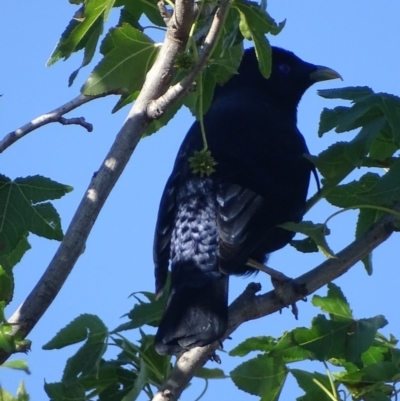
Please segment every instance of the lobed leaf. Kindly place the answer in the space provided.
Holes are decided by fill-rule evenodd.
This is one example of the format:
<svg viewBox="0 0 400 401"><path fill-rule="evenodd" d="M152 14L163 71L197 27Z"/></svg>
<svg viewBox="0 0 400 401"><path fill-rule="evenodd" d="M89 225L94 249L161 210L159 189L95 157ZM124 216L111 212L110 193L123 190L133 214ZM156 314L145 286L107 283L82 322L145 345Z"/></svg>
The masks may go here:
<svg viewBox="0 0 400 401"><path fill-rule="evenodd" d="M231 350L229 353L230 356L238 356L242 357L253 351L261 351L268 352L272 350L276 345L276 341L274 337L268 336L261 336L257 337L251 337L247 339Z"/></svg>
<svg viewBox="0 0 400 401"><path fill-rule="evenodd" d="M158 48L155 44L149 37L126 23L122 26L111 30L104 40L101 47L101 53L105 56L95 68L82 88L82 92L86 95L94 95L117 89L124 90L128 93L134 93L142 88L146 75L153 63L158 52Z"/></svg>
<svg viewBox="0 0 400 401"><path fill-rule="evenodd" d="M288 371L286 367L279 358L270 357L264 354L243 363L231 371L230 375L235 385L240 389L254 395L260 396L262 401L274 401L278 400L285 381L287 376Z"/></svg>
<svg viewBox="0 0 400 401"><path fill-rule="evenodd" d="M261 8L257 3L250 1L236 0L231 4L238 10L240 17L239 27L242 34L247 40L253 40L260 69L261 72L265 78L269 78L271 71L271 61L272 51L268 40L265 35L265 34L270 32L277 35L284 27L284 23L278 24L270 17L268 13Z"/></svg>
<svg viewBox="0 0 400 401"><path fill-rule="evenodd" d="M63 348L69 345L81 342L87 339L93 342L102 342L108 335L108 330L100 318L94 315L88 314L82 314L71 322L54 336L54 338L41 347L46 350L57 349Z"/></svg>
<svg viewBox="0 0 400 401"><path fill-rule="evenodd" d="M301 233L307 236L312 239L318 248L326 257L333 258L335 257L334 252L330 248L326 240L325 236L330 234L325 225L312 223L311 221L303 221L299 223L288 222L280 225L283 228L292 231Z"/></svg>
<svg viewBox="0 0 400 401"><path fill-rule="evenodd" d="M312 304L321 308L321 310L329 314L332 320L343 321L341 320L347 321L353 318L352 312L349 305L347 300L339 287L332 283L329 283L327 296L323 297L318 295L313 296L312 300Z"/></svg>
<svg viewBox="0 0 400 401"><path fill-rule="evenodd" d="M60 39L55 49L47 62L48 67L62 58L66 59L70 57L72 53L85 48L85 57L82 66L88 64L92 58L99 38L102 32L104 21L107 17L110 9L116 0L89 0L76 12L66 29L62 34Z"/></svg>
<svg viewBox="0 0 400 401"><path fill-rule="evenodd" d="M63 236L60 218L53 206L49 203L37 203L49 199L57 199L64 195L73 189L69 186L63 185L44 177L38 176L19 178L13 181L4 176L0 175L0 255L12 255L12 259L10 262L14 263L21 257L28 247L26 240L28 231L49 239L61 240Z"/></svg>
<svg viewBox="0 0 400 401"><path fill-rule="evenodd" d="M330 382L328 376L322 374L317 372L312 373L297 369L290 369L290 373L294 376L300 388L302 388L306 394L296 399L299 401L332 401L332 398L315 382L317 381L323 385L327 390L332 391Z"/></svg>

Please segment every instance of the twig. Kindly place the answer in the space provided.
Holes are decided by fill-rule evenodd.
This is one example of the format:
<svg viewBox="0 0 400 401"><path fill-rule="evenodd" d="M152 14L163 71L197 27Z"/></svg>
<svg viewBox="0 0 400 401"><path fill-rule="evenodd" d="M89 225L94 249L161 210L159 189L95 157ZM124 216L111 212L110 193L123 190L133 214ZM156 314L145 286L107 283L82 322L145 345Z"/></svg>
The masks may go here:
<svg viewBox="0 0 400 401"><path fill-rule="evenodd" d="M395 217L391 214L383 217L376 223L363 235L337 254L337 258L327 260L315 268L294 280L294 284L305 287L309 295L328 283L344 274L355 264L383 242L388 239L395 229L394 225ZM252 282L246 289L229 307L229 317L228 328L222 340L224 340L244 322L256 319L274 313L282 308L282 304L273 291L260 295L254 295L261 288ZM205 364L219 346L219 341L208 346L195 348L183 354L178 360L170 376L160 390L154 397L152 401L173 401L177 400L198 369ZM289 303L294 303L302 299L304 295L299 294L291 289L286 296ZM400 212L400 203L394 209Z"/></svg>
<svg viewBox="0 0 400 401"><path fill-rule="evenodd" d="M157 4L160 14L164 21L167 26L172 16L172 13L166 8L164 0L160 0Z"/></svg>
<svg viewBox="0 0 400 401"><path fill-rule="evenodd" d="M87 96L82 94L61 106L48 113L42 115L12 132L6 135L0 142L0 153L1 153L14 143L29 133L49 123L58 122L65 125L68 124L75 124L80 125L87 129L90 133L92 130L92 125L86 122L83 117L79 118L72 118L67 120L62 118L63 115L93 100L113 94L119 94L120 91L115 90L92 96Z"/></svg>
<svg viewBox="0 0 400 401"><path fill-rule="evenodd" d="M176 101L184 96L190 89L195 79L204 67L213 50L226 17L228 13L230 4L229 0L221 0L220 5L215 15L208 34L205 39L202 51L201 52L196 63L190 72L178 83L171 87L159 98L149 104L147 110L149 117L156 119L160 117L164 114L167 107L174 101Z"/></svg>
<svg viewBox="0 0 400 401"><path fill-rule="evenodd" d="M62 124L63 125L80 125L84 128L89 132L92 132L93 130L93 125L90 123L86 122L85 118L84 117L74 118L70 118L68 119L63 117L59 117L58 122Z"/></svg>
<svg viewBox="0 0 400 401"><path fill-rule="evenodd" d="M22 339L30 332L53 301L64 283L79 257L83 253L86 241L97 218L108 196L128 162L138 142L151 120L147 114L147 105L153 100L161 96L170 85L176 55L185 49L192 23L193 7L193 0L177 0L172 18L168 27L165 41L155 62L148 74L144 85L134 105L130 111L112 146L97 173L92 179L84 196L57 251L44 274L26 299L9 320L12 325L12 334ZM10 356L10 352L0 351L0 365Z"/></svg>

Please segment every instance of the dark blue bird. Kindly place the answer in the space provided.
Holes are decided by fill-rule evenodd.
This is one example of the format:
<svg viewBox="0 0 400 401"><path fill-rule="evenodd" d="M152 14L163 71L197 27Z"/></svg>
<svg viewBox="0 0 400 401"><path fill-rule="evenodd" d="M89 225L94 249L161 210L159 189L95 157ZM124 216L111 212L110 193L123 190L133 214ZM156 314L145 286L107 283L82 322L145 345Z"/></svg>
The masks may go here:
<svg viewBox="0 0 400 401"><path fill-rule="evenodd" d="M217 164L213 173L206 178L193 173L187 159L204 147L199 122L193 124L179 150L173 170L164 190L160 205L154 243L156 293L160 294L166 282L169 263L171 266L171 285L168 302L155 338L155 348L161 354L175 354L194 347L207 345L221 338L226 330L228 315L228 278L230 274L241 275L253 273L255 265L265 263L269 254L283 247L292 239L294 234L276 226L288 221L300 222L303 216L312 165L304 156L308 151L305 141L297 127L297 106L304 92L315 82L341 77L338 73L328 68L307 63L288 51L273 47L272 52L272 71L269 79L265 79L260 73L254 49L246 50L237 74L223 86L217 88L210 108L204 117L204 125L209 149Z"/></svg>

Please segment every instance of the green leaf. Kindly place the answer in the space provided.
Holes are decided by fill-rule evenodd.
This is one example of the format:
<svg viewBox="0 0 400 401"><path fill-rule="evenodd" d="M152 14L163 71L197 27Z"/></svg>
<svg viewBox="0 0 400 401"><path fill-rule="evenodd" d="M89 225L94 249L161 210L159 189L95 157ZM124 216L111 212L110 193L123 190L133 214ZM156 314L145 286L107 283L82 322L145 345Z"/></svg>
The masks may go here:
<svg viewBox="0 0 400 401"><path fill-rule="evenodd" d="M154 335L147 335L142 331L140 331L141 334L140 347L139 351L140 357L146 361L148 371L147 372L149 378L149 382L154 384L160 387L164 382L166 377L168 377L170 372L172 368L171 363L171 355L165 356L159 355L156 351L154 345Z"/></svg>
<svg viewBox="0 0 400 401"><path fill-rule="evenodd" d="M30 176L23 178L19 178L15 179L14 184L18 186L19 189L24 196L28 200L33 204L50 200L60 199L62 197L73 190L73 187L66 185L61 184L50 179L39 175L34 176Z"/></svg>
<svg viewBox="0 0 400 401"><path fill-rule="evenodd" d="M67 386L62 383L44 383L44 389L49 398L53 401L85 401L85 391L80 385L75 383L71 385Z"/></svg>
<svg viewBox="0 0 400 401"><path fill-rule="evenodd" d="M96 373L97 374L80 377L78 381L80 385L82 385L86 392L91 390L95 390L100 393L109 387L113 385L118 383L118 377L116 373L118 366L114 361L102 361L98 370Z"/></svg>
<svg viewBox="0 0 400 401"><path fill-rule="evenodd" d="M388 123L386 123L382 131L380 132L371 146L369 156L373 159L380 161L384 161L390 157L398 150L398 146L393 142L392 138L392 134Z"/></svg>
<svg viewBox="0 0 400 401"><path fill-rule="evenodd" d="M106 17L115 0L91 0L86 2L84 6L76 13L68 26L62 35L55 49L47 62L47 66L51 65L62 58L67 59L72 53L85 48L86 53L85 57L87 58L86 65L92 58L88 59L89 54L94 55L93 45L95 48L99 37L102 32L102 26Z"/></svg>
<svg viewBox="0 0 400 401"><path fill-rule="evenodd" d="M118 7L123 6L132 16L133 20L139 21L142 15L145 14L148 19L154 24L161 27L165 27L165 23L160 14L159 10L157 6L157 0L117 0L115 6Z"/></svg>
<svg viewBox="0 0 400 401"><path fill-rule="evenodd" d="M23 236L12 251L7 257L8 263L10 267L13 267L18 264L21 260L23 256L31 247L31 246L28 241L26 236Z"/></svg>
<svg viewBox="0 0 400 401"><path fill-rule="evenodd" d="M148 382L148 377L147 366L144 360L142 359L141 358L140 363L139 373L136 379L134 387L130 390L128 394L126 394L122 400L123 401L133 401L137 399L141 392L143 388Z"/></svg>
<svg viewBox="0 0 400 401"><path fill-rule="evenodd" d="M0 326L0 349L10 354L14 352L16 348L16 343L15 338L11 335L12 331L11 325L3 324L1 325Z"/></svg>
<svg viewBox="0 0 400 401"><path fill-rule="evenodd" d="M95 52L97 47L98 40L101 35L103 30L103 26L104 22L103 19L99 18L95 22L90 28L80 45L84 47L84 54L82 62L79 68L77 69L70 75L68 83L70 87L71 86L81 69L90 63L93 58Z"/></svg>
<svg viewBox="0 0 400 401"><path fill-rule="evenodd" d="M134 100L135 101L140 93L140 91L136 91L130 94L122 95L112 110L112 113L114 113L118 111L127 105L131 104Z"/></svg>
<svg viewBox="0 0 400 401"><path fill-rule="evenodd" d="M353 318L352 312L346 298L339 287L332 283L328 283L328 293L326 297L322 297L315 294L312 299L312 304L321 308L321 310L329 314L332 320L343 321L347 321Z"/></svg>
<svg viewBox="0 0 400 401"><path fill-rule="evenodd" d="M371 346L369 349L362 354L362 361L364 366L367 366L375 364L381 362L385 360L385 354L386 354L388 350L389 349L384 347L378 346Z"/></svg>
<svg viewBox="0 0 400 401"><path fill-rule="evenodd" d="M239 44L232 47L223 51L219 58L212 58L209 60L210 66L210 70L215 78L216 82L220 85L223 85L236 73L242 59L243 53L243 43L239 43Z"/></svg>
<svg viewBox="0 0 400 401"><path fill-rule="evenodd" d="M30 223L29 230L34 234L47 238L61 241L63 237L63 234L61 226L61 220L59 214L51 203L47 202L45 203L37 204L32 207L32 217Z"/></svg>
<svg viewBox="0 0 400 401"><path fill-rule="evenodd" d="M184 99L180 99L172 105L168 109L161 117L157 119L152 121L146 129L142 137L143 138L147 137L151 135L156 132L164 126L168 124L168 123L175 115L182 106L183 104Z"/></svg>
<svg viewBox="0 0 400 401"><path fill-rule="evenodd" d="M251 337L247 339L231 350L229 353L230 356L238 356L242 357L248 354L253 351L261 351L268 352L276 346L276 341L274 337L268 336L261 336L257 337Z"/></svg>
<svg viewBox="0 0 400 401"><path fill-rule="evenodd" d="M270 357L264 354L243 363L231 371L230 375L235 385L240 389L254 395L260 396L262 401L273 401L278 400L288 372L286 367L282 362L280 358L276 358Z"/></svg>
<svg viewBox="0 0 400 401"><path fill-rule="evenodd" d="M88 314L82 314L71 322L57 333L49 342L43 345L42 349L47 350L64 348L69 345L81 342L88 339L92 342L101 342L108 337L108 330L100 318L94 315Z"/></svg>
<svg viewBox="0 0 400 401"><path fill-rule="evenodd" d="M349 110L349 107L339 106L337 108L331 109L324 108L321 114L320 118L318 134L319 137L322 137L324 133L328 132L335 128L346 111Z"/></svg>
<svg viewBox="0 0 400 401"><path fill-rule="evenodd" d="M289 244L294 247L297 251L305 253L310 253L319 252L318 248L316 244L310 237L307 237L301 240L292 240Z"/></svg>
<svg viewBox="0 0 400 401"><path fill-rule="evenodd" d="M309 155L307 156L318 169L324 178L334 183L338 183L355 169L354 163L349 160L348 155L351 151L351 145L347 142L336 142L318 155L317 157Z"/></svg>
<svg viewBox="0 0 400 401"><path fill-rule="evenodd" d="M29 401L30 399L25 387L24 381L21 381L18 387L17 392L17 400L20 401Z"/></svg>
<svg viewBox="0 0 400 401"><path fill-rule="evenodd" d="M194 376L199 378L206 379L222 379L229 378L229 376L225 375L225 374L222 369L214 368L213 369L201 367L196 372Z"/></svg>
<svg viewBox="0 0 400 401"><path fill-rule="evenodd" d="M309 359L313 359L312 355L306 350L298 346L296 342L293 337L293 332L286 332L279 340L275 347L270 351L269 355L273 356L274 355L278 355L283 358L284 363L295 362Z"/></svg>
<svg viewBox="0 0 400 401"><path fill-rule="evenodd" d="M369 204L368 195L376 187L380 179L380 175L373 173L367 173L357 181L353 181L347 184L340 185L333 189L326 197L327 201L333 205L342 208L346 208L353 207L358 205L362 205Z"/></svg>
<svg viewBox="0 0 400 401"><path fill-rule="evenodd" d="M370 151L373 144L376 140L379 135L383 130L385 126L385 120L382 116L370 122L365 123L361 130L356 136L349 144L350 146L348 150L347 155L348 160L354 164L354 166L358 168L362 166L362 163L365 156L367 156Z"/></svg>
<svg viewBox="0 0 400 401"><path fill-rule="evenodd" d="M18 401L17 399L8 392L2 388L0 388L0 400L3 401Z"/></svg>
<svg viewBox="0 0 400 401"><path fill-rule="evenodd" d="M294 343L312 353L312 357L321 361L325 361L331 358L342 358L345 353L345 346L348 333L353 323L352 319L346 322L342 321L335 321L329 320L323 315L318 315L312 320L312 325L310 329L300 327L292 331Z"/></svg>
<svg viewBox="0 0 400 401"><path fill-rule="evenodd" d="M361 205L372 205L389 207L400 199L400 186L398 177L400 173L400 161L393 164L388 173L381 177L373 173L368 173L361 177L359 181L354 181L348 184L338 186L329 193L326 198L333 205L345 208Z"/></svg>
<svg viewBox="0 0 400 401"><path fill-rule="evenodd" d="M389 171L385 175L381 177L377 184L374 188L371 188L367 196L368 202L373 204L384 205L392 205L397 202L400 198L400 184L399 180L400 168L400 160L392 165Z"/></svg>
<svg viewBox="0 0 400 401"><path fill-rule="evenodd" d="M334 258L336 257L326 241L325 236L329 234L325 225L321 224L315 224L309 221L303 221L299 223L288 222L280 225L284 229L292 231L301 233L311 238L315 243L318 248L326 257L330 258Z"/></svg>
<svg viewBox="0 0 400 401"><path fill-rule="evenodd" d="M67 385L73 384L77 379L79 377L93 375L93 374L97 375L102 357L104 354L107 348L105 341L107 337L102 339L97 337L94 341L91 337L73 356L68 359L63 373L62 382Z"/></svg>
<svg viewBox="0 0 400 401"><path fill-rule="evenodd" d="M150 38L128 24L125 24L121 27L112 29L104 40L100 50L104 57L102 61L97 65L89 77L82 89L82 93L86 95L94 95L117 89L125 90L129 93L133 93L141 89L145 80L146 75L153 63L158 52L158 48Z"/></svg>
<svg viewBox="0 0 400 401"><path fill-rule="evenodd" d="M73 189L69 186L63 185L46 178L38 176L19 178L12 182L8 177L0 176L0 254L5 255L9 255L15 252L12 257L13 263L21 257L28 244L20 243L27 237L27 232L31 232L49 239L61 240L63 235L62 232L60 219L54 207L49 203L37 203L50 199L57 199L64 195Z"/></svg>
<svg viewBox="0 0 400 401"><path fill-rule="evenodd" d="M361 99L369 95L374 94L373 90L371 88L364 86L366 87L349 87L333 89L318 90L318 94L322 97L328 99L339 99L352 100Z"/></svg>
<svg viewBox="0 0 400 401"><path fill-rule="evenodd" d="M270 17L268 13L261 8L257 3L250 1L236 0L231 3L238 10L240 17L239 27L242 34L246 39L255 41L254 42L256 53L262 75L266 78L270 77L271 69L271 59L272 51L268 40L265 36L265 34L270 32L277 35L284 26L284 23L279 25Z"/></svg>
<svg viewBox="0 0 400 401"><path fill-rule="evenodd" d="M346 360L350 361L358 366L362 366L362 354L368 350L373 344L375 340L376 334L378 329L383 328L388 323L384 317L380 315L373 318L356 320L353 326L348 339L346 354Z"/></svg>
<svg viewBox="0 0 400 401"><path fill-rule="evenodd" d="M356 238L358 238L363 234L377 221L386 213L381 210L366 208L360 208L356 226ZM371 275L373 271L372 260L372 252L367 257L363 258L362 261L366 270L369 275Z"/></svg>
<svg viewBox="0 0 400 401"><path fill-rule="evenodd" d="M28 365L26 361L21 359L16 359L18 360L13 360L4 362L0 367L12 369L17 370L21 370L25 372L26 374L30 374L31 373L29 369Z"/></svg>
<svg viewBox="0 0 400 401"><path fill-rule="evenodd" d="M196 84L196 90L189 93L189 94L184 100L185 105L190 109L191 113L195 116L197 120L200 120L207 111L212 101L216 84L216 81L214 76L209 67L208 69L207 67L197 81Z"/></svg>
<svg viewBox="0 0 400 401"><path fill-rule="evenodd" d="M12 300L14 288L14 277L11 268L8 263L3 263L7 261L3 261L0 265L0 301L4 301L5 304L8 304Z"/></svg>
<svg viewBox="0 0 400 401"><path fill-rule="evenodd" d="M165 308L165 304L166 300L162 298L157 301L150 303L146 303L136 304L133 309L129 312L128 316L131 320L131 328L137 328L141 327L146 324L155 327L157 326L161 318Z"/></svg>
<svg viewBox="0 0 400 401"><path fill-rule="evenodd" d="M392 362L380 362L369 366L364 369L364 380L370 382L389 382L393 380L395 376L400 373L400 367Z"/></svg>
<svg viewBox="0 0 400 401"><path fill-rule="evenodd" d="M355 168L362 167L365 156L367 156L373 144L379 136L385 125L385 121L383 116L370 122L366 123L353 140L349 142L338 142L331 146L316 157L314 156L307 156L318 168L323 176L334 183L338 183L350 173ZM326 113L321 116L320 128L326 130L331 129L338 121L327 121ZM322 128L321 124L325 124Z"/></svg>
<svg viewBox="0 0 400 401"><path fill-rule="evenodd" d="M142 302L139 298L135 296L135 298L139 300L139 303L135 304L132 310L128 314L130 321L119 326L111 332L112 334L117 333L123 331L141 327L147 324L148 325L155 327L157 326L164 312L168 296L168 291L164 291L162 296L156 300L153 293L140 292L144 295L152 302Z"/></svg>
<svg viewBox="0 0 400 401"><path fill-rule="evenodd" d="M317 381L320 383L330 392L332 391L330 382L328 376L322 374L317 372L312 373L297 369L290 369L290 373L294 376L300 388L302 388L306 394L301 397L297 398L298 401L333 401L329 396L315 381Z"/></svg>
<svg viewBox="0 0 400 401"><path fill-rule="evenodd" d="M328 292L328 296L324 298L318 297L312 302L321 306L325 310L330 313L334 320L328 320L324 315L319 315L314 318L310 329L302 328L298 328L292 331L294 343L306 350L312 353L315 358L321 361L326 361L334 358L338 360L343 359L358 366L362 366L362 354L365 352L373 345L378 329L384 327L387 323L383 316L377 316L373 318L356 320L346 316L351 316L351 312L345 299L338 288L331 285Z"/></svg>
<svg viewBox="0 0 400 401"><path fill-rule="evenodd" d="M21 340L18 335L12 335L12 326L6 323L0 325L0 348L6 352L11 354L17 352L23 352L27 353L30 349L31 345L31 340ZM5 305L0 305L3 306Z"/></svg>

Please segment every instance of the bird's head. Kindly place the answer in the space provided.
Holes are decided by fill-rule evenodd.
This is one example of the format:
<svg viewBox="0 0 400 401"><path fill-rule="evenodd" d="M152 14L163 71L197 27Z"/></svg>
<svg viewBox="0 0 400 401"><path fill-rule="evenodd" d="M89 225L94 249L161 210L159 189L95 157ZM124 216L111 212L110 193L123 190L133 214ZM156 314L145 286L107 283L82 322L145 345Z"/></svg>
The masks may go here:
<svg viewBox="0 0 400 401"><path fill-rule="evenodd" d="M262 90L280 100L288 102L296 107L305 91L312 85L317 82L338 78L342 79L339 73L327 67L312 64L304 61L291 52L277 47L272 47L272 63L271 74L268 79L264 78L259 70L258 63L254 48L247 49L244 54L241 64L238 71L239 75L239 79L244 79L249 83Z"/></svg>

